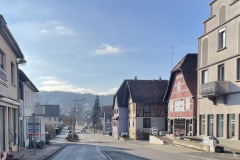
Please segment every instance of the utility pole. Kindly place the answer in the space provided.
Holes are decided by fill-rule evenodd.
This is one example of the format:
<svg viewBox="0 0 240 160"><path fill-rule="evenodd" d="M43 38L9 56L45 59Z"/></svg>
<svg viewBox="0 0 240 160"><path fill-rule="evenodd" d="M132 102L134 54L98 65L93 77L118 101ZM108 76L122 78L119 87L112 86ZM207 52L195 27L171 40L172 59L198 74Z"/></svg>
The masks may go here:
<svg viewBox="0 0 240 160"><path fill-rule="evenodd" d="M172 69L173 67L173 54L174 48L179 47L177 46L173 45L169 47L172 51Z"/></svg>
<svg viewBox="0 0 240 160"><path fill-rule="evenodd" d="M36 153L36 142L35 129L36 129L35 122L35 113L33 113L33 129L34 143L34 156Z"/></svg>
<svg viewBox="0 0 240 160"><path fill-rule="evenodd" d="M74 117L76 117L75 113L76 111L76 107L75 102L78 101L84 101L86 99L76 100L74 98ZM74 135L75 133L75 124L73 129L74 131Z"/></svg>

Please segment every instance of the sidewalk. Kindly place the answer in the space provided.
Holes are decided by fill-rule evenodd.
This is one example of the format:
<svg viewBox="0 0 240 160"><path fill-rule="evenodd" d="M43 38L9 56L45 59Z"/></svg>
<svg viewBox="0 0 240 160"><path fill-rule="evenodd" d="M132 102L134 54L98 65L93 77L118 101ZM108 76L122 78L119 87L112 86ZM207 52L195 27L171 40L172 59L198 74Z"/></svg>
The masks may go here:
<svg viewBox="0 0 240 160"><path fill-rule="evenodd" d="M49 146L48 146L44 149L36 149L36 153L34 156L34 150L32 149L27 149L23 151L24 155L24 156L23 160L44 160L48 158L52 155L59 151L60 150L66 146L55 145L51 145Z"/></svg>

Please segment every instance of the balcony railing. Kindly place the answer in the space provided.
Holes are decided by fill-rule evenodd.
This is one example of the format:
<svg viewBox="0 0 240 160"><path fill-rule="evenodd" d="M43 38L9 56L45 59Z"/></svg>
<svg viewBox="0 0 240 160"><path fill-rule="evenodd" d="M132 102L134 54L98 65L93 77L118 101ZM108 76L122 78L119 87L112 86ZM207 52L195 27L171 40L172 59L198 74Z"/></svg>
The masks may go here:
<svg viewBox="0 0 240 160"><path fill-rule="evenodd" d="M230 90L230 87L229 86L230 82L228 81L214 81L216 82L211 82L204 84L202 84L200 90L200 94L204 97L214 97L228 94Z"/></svg>
<svg viewBox="0 0 240 160"><path fill-rule="evenodd" d="M7 82L6 78L6 74L0 67L0 80L6 83Z"/></svg>

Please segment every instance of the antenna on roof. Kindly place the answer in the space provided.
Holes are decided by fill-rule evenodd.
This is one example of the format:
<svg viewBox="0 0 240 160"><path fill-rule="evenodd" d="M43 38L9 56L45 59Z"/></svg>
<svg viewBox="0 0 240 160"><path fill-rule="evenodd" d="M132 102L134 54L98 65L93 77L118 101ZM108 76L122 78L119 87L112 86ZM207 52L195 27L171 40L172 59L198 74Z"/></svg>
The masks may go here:
<svg viewBox="0 0 240 160"><path fill-rule="evenodd" d="M172 69L173 67L173 52L174 48L179 47L180 46L171 45L173 46L168 47L172 50Z"/></svg>

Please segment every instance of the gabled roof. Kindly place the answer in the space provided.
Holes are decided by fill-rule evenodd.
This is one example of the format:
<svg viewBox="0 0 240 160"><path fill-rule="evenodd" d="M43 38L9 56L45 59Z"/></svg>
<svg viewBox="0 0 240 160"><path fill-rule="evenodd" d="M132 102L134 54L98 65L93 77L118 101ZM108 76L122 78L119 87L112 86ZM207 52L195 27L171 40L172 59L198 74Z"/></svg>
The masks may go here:
<svg viewBox="0 0 240 160"><path fill-rule="evenodd" d="M19 58L23 59L24 57L24 56L18 44L10 31L4 18L0 13L0 33L8 44L9 46L12 50L16 56L18 58Z"/></svg>
<svg viewBox="0 0 240 160"><path fill-rule="evenodd" d="M127 83L127 88L125 94L125 101L128 101L128 97L131 96L133 103L163 103L163 98L167 88L168 82L168 80L129 80Z"/></svg>
<svg viewBox="0 0 240 160"><path fill-rule="evenodd" d="M126 84L128 80L124 80L123 82L115 94L113 100L113 107L114 109L116 98L117 98L118 107L128 107L128 104L126 103L124 103L124 95L126 87Z"/></svg>
<svg viewBox="0 0 240 160"><path fill-rule="evenodd" d="M108 119L112 117L113 117L114 113L112 106L101 106L101 112L104 113L105 113L105 118Z"/></svg>
<svg viewBox="0 0 240 160"><path fill-rule="evenodd" d="M24 82L28 82L26 84L35 92L39 92L37 88L36 87L26 75L21 69L17 69L19 70L19 79Z"/></svg>
<svg viewBox="0 0 240 160"><path fill-rule="evenodd" d="M45 107L45 116L48 117L58 117L60 114L60 106L58 105L40 105Z"/></svg>
<svg viewBox="0 0 240 160"><path fill-rule="evenodd" d="M181 61L172 69L169 82L168 85L167 90L164 97L164 101L168 101L169 97L170 94L173 86L175 75L174 73L180 71L182 72L183 76L187 86L191 93L194 97L197 96L197 59L197 54L193 53L188 53L190 54L185 55Z"/></svg>

